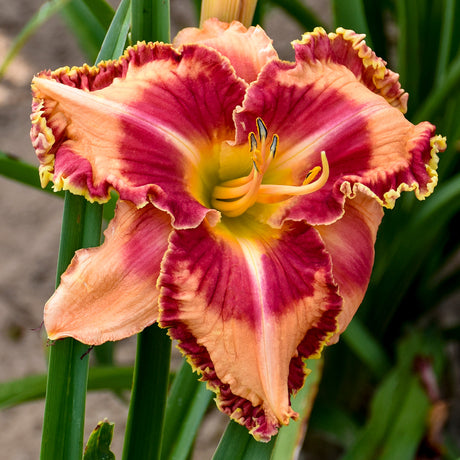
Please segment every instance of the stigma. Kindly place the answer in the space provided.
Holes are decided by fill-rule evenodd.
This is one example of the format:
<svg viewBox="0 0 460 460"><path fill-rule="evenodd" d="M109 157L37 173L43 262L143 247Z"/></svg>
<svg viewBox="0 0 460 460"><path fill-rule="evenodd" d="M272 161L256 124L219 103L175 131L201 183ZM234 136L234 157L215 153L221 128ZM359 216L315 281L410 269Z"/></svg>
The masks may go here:
<svg viewBox="0 0 460 460"><path fill-rule="evenodd" d="M329 174L329 167L325 152L321 152L321 166L314 167L307 175L302 184L298 186L288 185L262 184L263 177L275 157L279 142L278 134L273 135L270 142L267 141L268 133L266 126L261 118L257 118L257 136L253 131L248 135L248 142L253 164L251 172L246 176L224 182L213 189L211 205L227 217L235 217L239 216L256 203L275 203L287 200L293 196L305 195L315 192L326 184Z"/></svg>

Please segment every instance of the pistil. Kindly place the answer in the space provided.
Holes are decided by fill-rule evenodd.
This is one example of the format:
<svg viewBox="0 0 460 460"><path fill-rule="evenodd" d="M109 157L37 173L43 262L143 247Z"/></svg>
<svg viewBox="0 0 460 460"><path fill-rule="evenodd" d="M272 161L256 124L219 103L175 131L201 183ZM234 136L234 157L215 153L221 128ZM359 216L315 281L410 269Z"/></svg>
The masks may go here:
<svg viewBox="0 0 460 460"><path fill-rule="evenodd" d="M312 193L323 187L329 177L329 167L325 152L321 152L321 167L317 166L308 173L302 185L298 186L267 184L262 184L263 177L276 153L279 142L278 134L273 135L271 142L267 143L268 131L262 119L256 118L259 143L254 132L249 133L248 141L253 161L253 167L250 173L246 176L224 182L214 188L212 198L212 206L228 217L236 217L242 214L257 202L264 203L274 203L283 201L293 196L304 195ZM315 180L320 171L319 179Z"/></svg>

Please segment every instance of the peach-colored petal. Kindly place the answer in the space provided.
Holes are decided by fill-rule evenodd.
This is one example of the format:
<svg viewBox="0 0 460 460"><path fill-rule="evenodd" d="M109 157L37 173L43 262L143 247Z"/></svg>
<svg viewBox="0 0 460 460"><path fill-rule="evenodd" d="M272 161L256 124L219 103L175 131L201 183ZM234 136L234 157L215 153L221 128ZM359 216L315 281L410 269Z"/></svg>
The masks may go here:
<svg viewBox="0 0 460 460"><path fill-rule="evenodd" d="M342 216L345 196L352 196L354 184L361 184L370 189L382 206L391 208L402 190L414 190L417 198L422 199L430 194L437 182L437 153L445 149L445 141L434 133L434 126L426 122L415 126L404 117L400 110L392 105L396 100L391 97L391 104L379 91L388 90L384 95L400 93L398 83L392 74L387 83L391 85L391 92L386 85L370 88L368 71L361 69L362 74L356 75L357 62L362 61L362 68L368 57L359 55L361 48L355 49L340 34L332 38L320 33L318 40L305 40L296 44L296 64L274 61L265 66L256 82L248 88L242 107L236 109L235 120L237 131L236 145L247 143L248 134L255 129L257 119L261 117L267 128L269 138L276 135L279 139L276 154L264 176L263 184L300 186L310 171L321 164L321 152L325 152L329 167L327 183L317 192L270 205L257 205L250 211L253 216L278 227L287 219L304 220L311 224L325 224L333 222ZM339 52L341 43L343 54Z"/></svg>
<svg viewBox="0 0 460 460"><path fill-rule="evenodd" d="M142 206L150 201L173 216L173 225L179 228L198 225L206 216L214 222L219 218L218 213L207 208L206 189L214 180L210 172L217 160L214 146L234 137L233 110L243 97L246 84L236 76L228 61L211 48L195 45L186 45L178 52L169 45L141 43L127 51L118 61L103 62L96 67L66 68L40 74L33 82L34 99L31 137L40 162L40 173L43 186L51 179L57 189L68 189L91 200L104 201L108 199L110 187L116 189L121 198Z"/></svg>
<svg viewBox="0 0 460 460"><path fill-rule="evenodd" d="M338 339L338 335L344 331L356 312L364 297L369 281L374 260L374 246L379 225L383 216L383 210L381 206L364 186L358 186L355 198L346 200L343 217L331 225L325 225L316 227L332 260L332 271L335 281L339 287L339 293L343 299L343 306L338 318L339 327L338 333L332 341Z"/></svg>
<svg viewBox="0 0 460 460"><path fill-rule="evenodd" d="M171 230L170 217L165 213L149 205L139 210L133 204L119 201L114 218L105 233L105 242L98 248L83 249L78 251L66 272L62 275L60 285L45 307L45 325L49 338L53 340L70 336L88 345L98 345L107 341L119 340L131 336L156 321L158 313L158 292L156 284L160 269L160 264L167 247L168 236Z"/></svg>
<svg viewBox="0 0 460 460"><path fill-rule="evenodd" d="M250 83L256 79L260 71L266 63L278 57L276 50L272 47L272 40L268 37L263 29L259 26L246 28L240 23L236 21L229 24L218 20L216 18L205 21L201 28L186 28L180 31L173 41L174 46L178 46L189 43L197 43L214 48L229 59L238 76Z"/></svg>
<svg viewBox="0 0 460 460"><path fill-rule="evenodd" d="M305 369L302 358L316 356L336 329L336 317L340 310L341 300L332 281L330 261L317 234L312 228L300 223L288 225L281 231L275 231L266 226L255 226L246 221L224 229L220 223L214 230L204 224L197 229L178 231L172 235L159 280L161 289L160 306L160 325L169 328L169 334L180 342L180 346L194 367L216 393L220 409L248 428L255 437L266 441L283 425L296 415L290 407L289 393L300 388L305 377Z"/></svg>

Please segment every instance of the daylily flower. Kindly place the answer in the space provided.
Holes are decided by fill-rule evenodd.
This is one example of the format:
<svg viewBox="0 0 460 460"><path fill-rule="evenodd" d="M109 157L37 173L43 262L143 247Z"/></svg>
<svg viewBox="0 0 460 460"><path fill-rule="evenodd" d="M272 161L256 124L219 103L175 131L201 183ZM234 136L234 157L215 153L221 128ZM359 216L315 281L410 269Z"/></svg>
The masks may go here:
<svg viewBox="0 0 460 460"><path fill-rule="evenodd" d="M264 30L210 19L199 29L181 30L172 45L142 42L128 49L119 60L100 63L97 67L64 68L40 73L33 81L32 140L40 162L41 181L100 202L108 201L111 189L117 190L120 200L101 247L79 250L45 308L45 324L50 340L71 336L89 345L123 339L158 321L178 343L191 365L216 393L217 407L250 430L256 439L267 440L295 416L288 397L302 386L307 371L304 358L314 358L346 328L364 297L372 268L376 233L385 207L392 208L401 191L413 191L420 200L430 194L437 183L437 153L445 149L445 141L427 121L414 126L405 117L407 94L401 89L397 76L365 45L364 36L342 29L330 34L319 28L293 43L297 62L280 61Z"/></svg>

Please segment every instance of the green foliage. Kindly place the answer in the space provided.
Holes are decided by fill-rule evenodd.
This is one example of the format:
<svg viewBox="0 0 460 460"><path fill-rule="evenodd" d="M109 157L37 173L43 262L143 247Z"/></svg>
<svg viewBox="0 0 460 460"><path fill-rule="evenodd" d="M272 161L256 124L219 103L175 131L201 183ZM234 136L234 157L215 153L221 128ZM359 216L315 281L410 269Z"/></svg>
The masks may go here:
<svg viewBox="0 0 460 460"><path fill-rule="evenodd" d="M105 420L98 423L98 424L91 434L85 449L83 460L115 460L115 455L110 450L110 445L112 440L114 425Z"/></svg>

